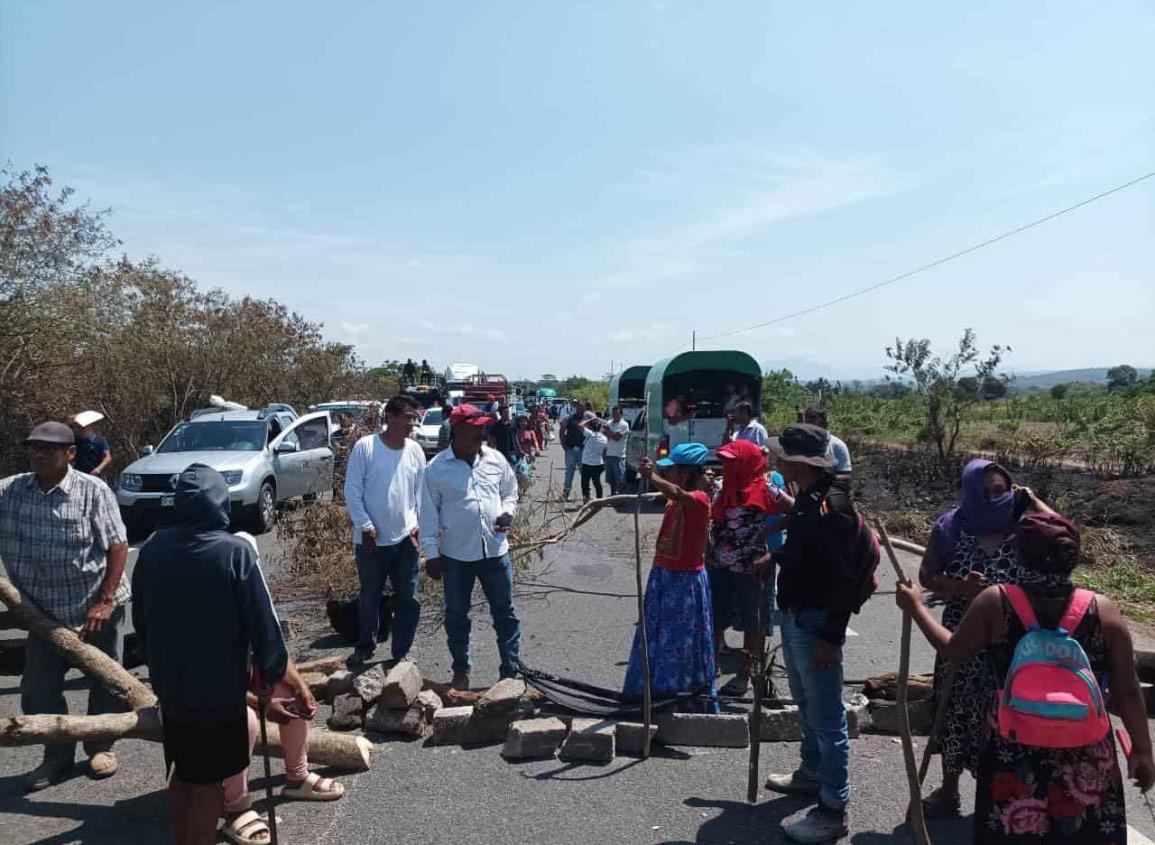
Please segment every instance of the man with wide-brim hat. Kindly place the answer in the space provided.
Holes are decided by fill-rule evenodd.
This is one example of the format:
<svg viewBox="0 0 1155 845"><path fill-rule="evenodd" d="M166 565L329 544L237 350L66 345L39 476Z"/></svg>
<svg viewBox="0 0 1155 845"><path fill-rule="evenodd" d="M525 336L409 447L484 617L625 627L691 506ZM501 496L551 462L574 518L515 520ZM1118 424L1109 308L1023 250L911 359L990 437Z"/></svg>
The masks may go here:
<svg viewBox="0 0 1155 845"><path fill-rule="evenodd" d="M104 414L90 410L77 413L69 421L75 436L76 453L73 463L75 469L84 473L97 476L103 475L112 463L111 451L107 439L96 434L93 427L104 419Z"/></svg>
<svg viewBox="0 0 1155 845"><path fill-rule="evenodd" d="M849 774L849 733L842 697L843 683L842 648L850 615L856 611L846 563L854 551L859 524L847 481L836 476L826 430L812 424L796 424L766 442L767 448L785 480L797 490L795 503L789 515L786 542L779 555L777 599L781 614L782 648L792 697L798 705L803 725L800 768L789 774L771 774L765 785L774 792L809 795L818 801L804 816L783 820L783 830L792 841L814 844L838 839L848 834Z"/></svg>
<svg viewBox="0 0 1155 845"><path fill-rule="evenodd" d="M124 607L130 593L123 577L128 552L127 535L112 489L99 478L76 471L71 464L75 457L75 434L67 424L50 420L34 427L25 441L31 471L0 480L0 556L11 580L23 595L51 617L81 633L86 640L120 663L122 656ZM69 666L45 640L29 636L21 685L21 707L25 714L68 714L63 681ZM74 766L75 744L46 744L44 762L24 778L27 791L40 790L66 777ZM89 772L94 779L113 775L118 767L111 741L85 742L90 761ZM119 711L118 703L100 682L91 683L88 712L91 716Z"/></svg>

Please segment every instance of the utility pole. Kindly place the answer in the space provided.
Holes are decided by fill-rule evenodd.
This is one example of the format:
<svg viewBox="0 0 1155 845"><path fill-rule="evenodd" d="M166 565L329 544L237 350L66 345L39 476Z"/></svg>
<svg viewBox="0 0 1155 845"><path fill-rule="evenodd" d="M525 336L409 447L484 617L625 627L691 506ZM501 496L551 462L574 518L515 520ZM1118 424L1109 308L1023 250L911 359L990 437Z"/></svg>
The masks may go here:
<svg viewBox="0 0 1155 845"><path fill-rule="evenodd" d="M692 333L692 351L696 351L696 329Z"/></svg>

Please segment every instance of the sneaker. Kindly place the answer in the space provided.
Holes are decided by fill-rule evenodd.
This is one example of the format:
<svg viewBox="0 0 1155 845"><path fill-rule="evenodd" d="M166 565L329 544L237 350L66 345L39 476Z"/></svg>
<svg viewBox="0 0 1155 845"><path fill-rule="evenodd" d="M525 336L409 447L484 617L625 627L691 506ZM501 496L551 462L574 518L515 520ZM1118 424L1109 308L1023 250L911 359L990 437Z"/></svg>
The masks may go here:
<svg viewBox="0 0 1155 845"><path fill-rule="evenodd" d="M66 758L45 760L36 768L24 776L23 782L25 791L30 793L42 790L65 779L72 769L73 761Z"/></svg>
<svg viewBox="0 0 1155 845"><path fill-rule="evenodd" d="M368 660L372 658L375 650L357 647L346 660L347 667L351 668L363 666Z"/></svg>
<svg viewBox="0 0 1155 845"><path fill-rule="evenodd" d="M450 684L451 689L459 691L468 691L470 688L470 673L467 671L456 671L453 676L452 680Z"/></svg>
<svg viewBox="0 0 1155 845"><path fill-rule="evenodd" d="M91 756L89 760L89 776L93 779L101 779L110 777L118 772L118 761L115 753L108 751L103 752L99 752Z"/></svg>
<svg viewBox="0 0 1155 845"><path fill-rule="evenodd" d="M820 783L814 775L800 769L788 774L771 774L765 782L765 786L768 790L782 794L795 794L818 795L820 791Z"/></svg>
<svg viewBox="0 0 1155 845"><path fill-rule="evenodd" d="M818 845L838 840L849 834L848 815L845 810L834 810L820 804L809 811L802 819L797 821L783 822L783 831L789 840L806 845Z"/></svg>

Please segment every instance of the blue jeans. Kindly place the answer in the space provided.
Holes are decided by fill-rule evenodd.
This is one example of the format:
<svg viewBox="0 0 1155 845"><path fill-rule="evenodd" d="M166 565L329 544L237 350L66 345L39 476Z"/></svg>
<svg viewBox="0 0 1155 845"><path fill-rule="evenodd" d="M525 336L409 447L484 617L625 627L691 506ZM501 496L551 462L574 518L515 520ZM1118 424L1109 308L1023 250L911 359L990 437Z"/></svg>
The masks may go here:
<svg viewBox="0 0 1155 845"><path fill-rule="evenodd" d="M572 490L573 480L581 464L582 451L582 447L569 447L564 449L565 461L565 471L563 491L566 498L570 496Z"/></svg>
<svg viewBox="0 0 1155 845"><path fill-rule="evenodd" d="M69 711L64 692L65 676L70 667L48 642L36 636L29 636L26 641L26 661L21 683L21 708L24 714L50 714L67 715ZM97 635L89 637L88 642L99 649L119 664L123 663L123 641L125 610L123 606L116 609ZM98 715L121 712L122 707L100 681L89 680L88 715ZM47 761L65 760L71 765L75 756L75 743L45 745L43 758ZM85 751L90 756L112 749L112 740L84 742Z"/></svg>
<svg viewBox="0 0 1155 845"><path fill-rule="evenodd" d="M387 577L391 584L393 601L392 655L396 659L406 657L413 643L420 617L420 577L418 551L409 537L396 544L369 548L359 544L354 547L360 586L358 614L359 628L358 648L372 651L376 648L380 611L380 600Z"/></svg>
<svg viewBox="0 0 1155 845"><path fill-rule="evenodd" d="M604 458L605 470L605 479L610 489L611 495L616 493L624 478L624 474L625 458L606 455Z"/></svg>
<svg viewBox="0 0 1155 845"><path fill-rule="evenodd" d="M835 665L821 671L813 664L814 645L826 615L825 610L804 610L799 612L783 611L781 622L782 646L791 694L799 709L803 727L801 750L801 767L804 772L817 777L820 783L820 801L828 808L843 810L849 802L849 741L847 717L843 701L843 671L841 648Z"/></svg>
<svg viewBox="0 0 1155 845"><path fill-rule="evenodd" d="M470 652L471 622L469 612L475 580L480 580L482 589L489 605L500 657L500 678L514 677L518 671L521 628L513 603L513 583L511 562L508 555L486 558L474 561L461 561L444 556L445 627L454 672L468 671L471 667Z"/></svg>

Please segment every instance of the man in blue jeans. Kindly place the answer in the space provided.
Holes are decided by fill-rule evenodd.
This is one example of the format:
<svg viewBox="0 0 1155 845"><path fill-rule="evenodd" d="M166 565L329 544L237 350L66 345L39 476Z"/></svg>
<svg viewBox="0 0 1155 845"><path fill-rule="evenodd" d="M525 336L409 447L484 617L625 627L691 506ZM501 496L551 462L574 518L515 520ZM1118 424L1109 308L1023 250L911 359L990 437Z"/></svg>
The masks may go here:
<svg viewBox="0 0 1155 845"><path fill-rule="evenodd" d="M426 468L420 514L420 540L430 578L444 579L445 627L453 665L453 689L469 689L471 664L469 611L475 582L479 580L490 609L500 657L500 678L514 677L518 671L521 628L513 603L513 583L507 534L517 507L518 487L514 470L502 454L484 444L486 427L493 424L493 417L472 405L460 405L451 414L452 446L435 457Z"/></svg>
<svg viewBox="0 0 1155 845"><path fill-rule="evenodd" d="M815 796L819 802L804 817L783 821L783 830L789 839L802 843L822 843L848 835L848 806L850 797L848 724L842 697L843 685L842 645L850 615L857 610L858 585L851 583L846 562L854 554L859 521L846 482L835 477L827 432L817 426L802 424L785 429L781 436L766 443L785 481L798 489L788 522L785 544L779 554L778 603L781 613L782 648L791 692L803 721L800 768L790 774L772 774L765 784L771 791Z"/></svg>
<svg viewBox="0 0 1155 845"><path fill-rule="evenodd" d="M570 415L561 423L559 438L564 451L565 461L565 471L563 489L563 499L568 500L572 492L573 480L581 464L581 459L585 441L582 425L583 413L579 404Z"/></svg>
<svg viewBox="0 0 1155 845"><path fill-rule="evenodd" d="M353 524L356 561L360 585L358 616L359 637L357 646L347 662L352 667L362 665L373 656L376 649L381 597L386 579L392 584L393 604L392 655L395 660L405 659L412 645L420 616L420 578L417 536L417 515L426 463L423 449L409 435L418 422L417 402L406 396L395 396L385 406L386 428L384 432L367 435L358 441L349 455L344 488L346 506Z"/></svg>

